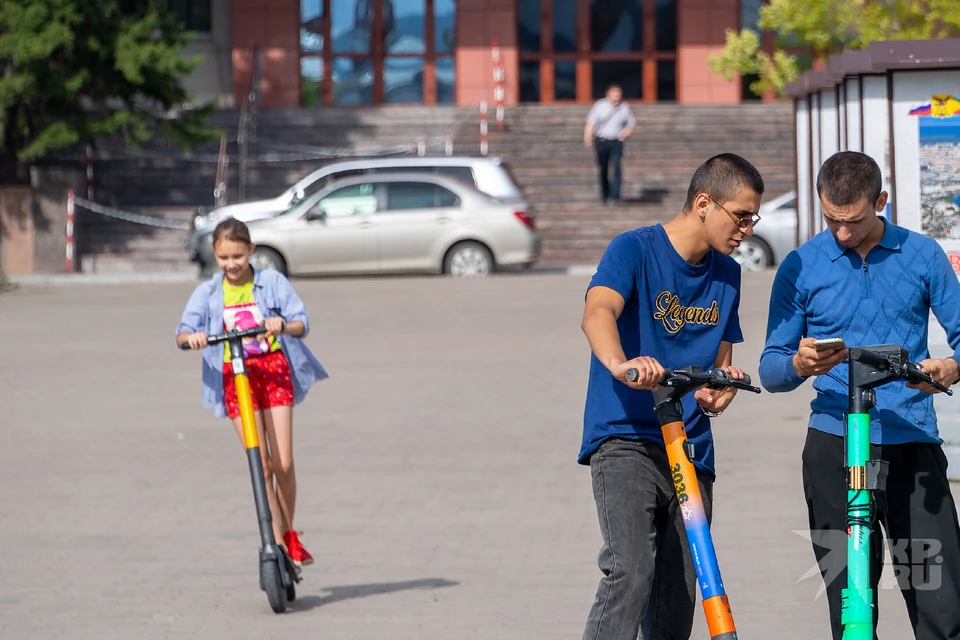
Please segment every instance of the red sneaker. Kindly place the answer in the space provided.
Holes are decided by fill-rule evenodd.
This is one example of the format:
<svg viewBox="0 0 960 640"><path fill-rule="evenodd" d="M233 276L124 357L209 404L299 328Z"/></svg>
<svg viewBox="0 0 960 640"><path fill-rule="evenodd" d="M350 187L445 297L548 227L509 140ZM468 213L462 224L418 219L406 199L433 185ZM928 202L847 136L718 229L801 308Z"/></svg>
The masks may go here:
<svg viewBox="0 0 960 640"><path fill-rule="evenodd" d="M299 536L303 533L291 530L284 533L284 542L287 548L288 554L291 559L296 566L313 564L313 557L309 554L300 541Z"/></svg>

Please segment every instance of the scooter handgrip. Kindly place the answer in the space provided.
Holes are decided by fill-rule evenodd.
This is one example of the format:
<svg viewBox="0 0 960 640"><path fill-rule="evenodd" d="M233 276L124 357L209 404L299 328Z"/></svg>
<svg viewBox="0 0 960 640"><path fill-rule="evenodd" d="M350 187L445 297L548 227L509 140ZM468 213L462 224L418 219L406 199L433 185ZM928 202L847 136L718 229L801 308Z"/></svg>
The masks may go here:
<svg viewBox="0 0 960 640"><path fill-rule="evenodd" d="M853 347L849 352L850 359L872 367L881 368L885 367L885 358L874 352L858 347Z"/></svg>
<svg viewBox="0 0 960 640"><path fill-rule="evenodd" d="M731 376L723 369L714 369L714 375L720 377L724 378L726 380L739 382L747 385L751 385L751 379L749 374L744 373L743 378L738 380L735 379Z"/></svg>
<svg viewBox="0 0 960 640"><path fill-rule="evenodd" d="M625 376L626 380L630 382L635 382L639 377L639 370L635 368L631 368L626 371Z"/></svg>
<svg viewBox="0 0 960 640"><path fill-rule="evenodd" d="M187 351L191 350L191 348L189 344L189 342L184 342L179 344L179 348L182 350Z"/></svg>

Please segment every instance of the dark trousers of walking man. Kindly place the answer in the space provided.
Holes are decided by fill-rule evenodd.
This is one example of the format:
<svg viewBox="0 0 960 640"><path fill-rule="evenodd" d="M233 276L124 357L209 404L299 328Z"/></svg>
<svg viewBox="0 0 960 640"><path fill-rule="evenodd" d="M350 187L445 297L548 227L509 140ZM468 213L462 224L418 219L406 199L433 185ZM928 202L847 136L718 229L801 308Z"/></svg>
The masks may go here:
<svg viewBox="0 0 960 640"><path fill-rule="evenodd" d="M597 138L595 142L602 198L604 204L611 200L619 202L622 177L621 170L621 161L623 150L623 142L619 140L610 140ZM612 180L609 176L609 169L612 169Z"/></svg>

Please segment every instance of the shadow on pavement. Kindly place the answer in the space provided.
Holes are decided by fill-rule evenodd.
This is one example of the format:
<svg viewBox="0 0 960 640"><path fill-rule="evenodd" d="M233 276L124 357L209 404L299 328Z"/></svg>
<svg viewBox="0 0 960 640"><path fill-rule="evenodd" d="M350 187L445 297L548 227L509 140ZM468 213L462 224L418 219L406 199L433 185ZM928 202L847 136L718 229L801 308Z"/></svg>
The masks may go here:
<svg viewBox="0 0 960 640"><path fill-rule="evenodd" d="M330 587L323 590L328 594L323 596L309 595L300 597L291 604L291 611L307 611L325 605L341 601L385 594L414 589L436 589L445 587L458 586L458 582L435 578L407 581Z"/></svg>

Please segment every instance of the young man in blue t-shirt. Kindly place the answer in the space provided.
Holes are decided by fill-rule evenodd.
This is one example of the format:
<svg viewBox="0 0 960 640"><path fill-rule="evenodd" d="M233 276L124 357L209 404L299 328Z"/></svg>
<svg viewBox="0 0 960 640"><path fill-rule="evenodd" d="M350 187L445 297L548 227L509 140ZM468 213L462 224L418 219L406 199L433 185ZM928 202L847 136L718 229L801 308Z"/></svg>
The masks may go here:
<svg viewBox="0 0 960 640"><path fill-rule="evenodd" d="M721 154L708 160L694 172L682 211L670 221L620 234L610 243L587 290L582 326L592 351L579 464L590 465L603 543L598 563L603 574L583 635L584 640L636 640L642 628L644 640L687 640L692 629L697 580L675 494L653 396L665 369L697 365L706 370L720 366L739 379L744 372L731 366L733 345L743 340L739 322L740 266L729 256L745 237L751 235L764 189L762 178L753 165L735 154ZM683 398L685 429L695 448L694 460L708 521L712 518L713 447L709 416L717 416L731 403L736 390L700 390ZM629 368L639 369L639 380L629 383L624 376Z"/></svg>
<svg viewBox="0 0 960 640"><path fill-rule="evenodd" d="M817 189L827 229L788 255L778 269L771 294L766 343L759 367L761 385L771 392L792 392L811 377L816 392L802 456L802 478L814 551L825 583L833 639L842 638L841 593L847 585L846 556L847 479L843 436L848 406L848 350L816 351L812 345L816 338L843 338L847 347L896 343L908 350L910 360L921 364L926 373L947 387L960 379L960 284L942 248L932 238L901 228L876 215L887 205L880 168L870 156L846 150L829 157L818 172ZM889 462L885 491L877 494L876 518L887 534L895 573L917 640L960 638L960 533L933 406L934 387L892 382L876 389L876 407L870 412L871 458ZM954 355L945 359L929 359L928 326L931 309L946 331ZM872 586L876 594L883 557L882 539L878 526L870 537ZM875 626L879 608L874 607Z"/></svg>

